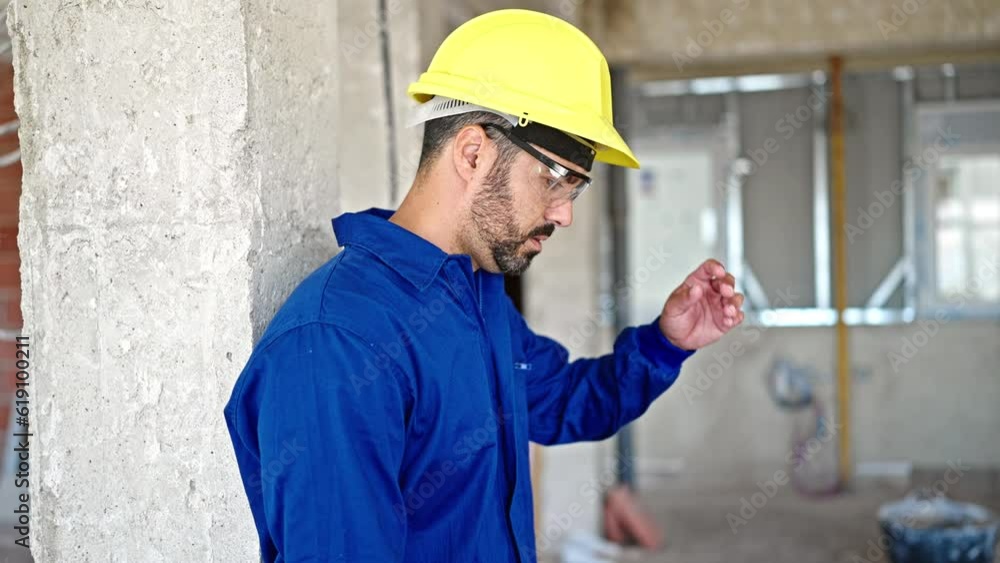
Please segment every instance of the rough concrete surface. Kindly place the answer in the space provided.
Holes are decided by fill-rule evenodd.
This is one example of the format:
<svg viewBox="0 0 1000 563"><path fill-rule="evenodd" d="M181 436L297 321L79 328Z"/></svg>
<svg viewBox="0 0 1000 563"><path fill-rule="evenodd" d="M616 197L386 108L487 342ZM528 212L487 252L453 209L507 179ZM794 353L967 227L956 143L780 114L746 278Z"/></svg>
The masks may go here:
<svg viewBox="0 0 1000 563"><path fill-rule="evenodd" d="M9 8L24 175L19 244L22 260L24 333L32 338L33 361L32 546L37 561L256 561L256 538L221 411L257 335L292 285L334 251L328 223L336 204L335 104L336 38L335 4L181 0L165 4L17 2Z"/></svg>
<svg viewBox="0 0 1000 563"><path fill-rule="evenodd" d="M657 0L601 0L585 3L587 30L612 61L632 62L679 70L677 66L693 68L734 58L763 60L843 53L887 53L911 50L932 51L961 47L995 47L1000 39L1000 4L987 0L966 0L951 2L920 0L852 0L848 2L828 2L821 0L774 0L763 2L751 0L714 0L706 2L661 2ZM567 4L581 4L580 0L566 0ZM687 61L676 59L677 55L689 57Z"/></svg>
<svg viewBox="0 0 1000 563"><path fill-rule="evenodd" d="M245 153L252 174L249 194L259 194L253 247L247 259L254 268L252 321L255 342L274 313L297 283L337 252L329 219L338 213L339 186L337 172L339 140L350 138L351 131L338 129L340 100L339 90L341 61L336 55L339 43L337 3L296 0L277 5L267 0L244 1L247 48L249 98L248 143Z"/></svg>
<svg viewBox="0 0 1000 563"><path fill-rule="evenodd" d="M339 93L343 102L339 108L339 119L346 125L340 134L344 140L338 148L338 178L340 187L342 211L353 211L368 206L388 207L391 202L391 170L389 165L390 139L386 129L390 116L385 101L385 71L383 63L382 35L379 23L378 2L374 0L345 0L340 3L339 18L339 32L342 38L335 55L340 63L342 80ZM403 4L405 8L412 9L410 4Z"/></svg>
<svg viewBox="0 0 1000 563"><path fill-rule="evenodd" d="M373 0L345 0L339 4L339 32L341 36L337 54L341 63L340 112L344 142L339 143L339 175L342 211L354 211L371 206L395 207L404 197L414 178L419 160L422 126L405 127L411 111L417 105L406 93L407 85L417 78L422 69L418 68L420 49L418 17L425 7L415 2L397 0L383 3Z"/></svg>

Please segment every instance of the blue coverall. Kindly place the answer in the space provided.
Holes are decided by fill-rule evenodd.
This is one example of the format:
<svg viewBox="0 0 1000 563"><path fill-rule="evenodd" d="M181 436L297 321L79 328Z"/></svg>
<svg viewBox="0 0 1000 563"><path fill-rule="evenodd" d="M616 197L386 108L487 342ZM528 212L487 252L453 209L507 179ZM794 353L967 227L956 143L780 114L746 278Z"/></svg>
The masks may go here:
<svg viewBox="0 0 1000 563"><path fill-rule="evenodd" d="M392 211L375 209L334 218L334 232L344 250L309 275L293 292L269 324L240 375L224 412L265 562L532 563L536 561L528 440L547 445L606 438L637 417L676 380L682 362L693 353L671 345L654 322L620 332L611 354L569 362L566 348L532 332L504 292L503 276L473 269L469 255L449 255L428 241L388 221Z"/></svg>

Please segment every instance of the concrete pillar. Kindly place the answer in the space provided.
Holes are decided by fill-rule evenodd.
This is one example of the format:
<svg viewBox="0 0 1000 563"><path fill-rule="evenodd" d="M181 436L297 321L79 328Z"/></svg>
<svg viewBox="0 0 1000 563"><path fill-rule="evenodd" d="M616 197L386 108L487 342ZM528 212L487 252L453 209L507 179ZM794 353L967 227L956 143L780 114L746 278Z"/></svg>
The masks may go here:
<svg viewBox="0 0 1000 563"><path fill-rule="evenodd" d="M338 30L336 2L240 0L180 0L154 3L54 2L22 0L9 8L24 172L18 243L22 260L24 334L31 337L32 369L31 545L37 561L257 561L257 541L223 419L222 408L253 343L289 290L306 274L336 251L328 221L337 208Z"/></svg>
<svg viewBox="0 0 1000 563"><path fill-rule="evenodd" d="M339 20L341 40L338 49L341 60L341 93L340 118L345 137L339 148L339 176L343 211L353 211L372 206L395 208L405 195L415 175L419 158L423 127L405 128L409 112L417 104L406 95L406 88L422 71L419 58L418 19L421 11L417 3L400 0L341 0Z"/></svg>
<svg viewBox="0 0 1000 563"><path fill-rule="evenodd" d="M339 118L344 125L344 141L339 148L338 178L341 189L341 203L344 211L354 211L367 206L390 207L391 201L389 154L391 150L390 139L386 129L390 116L386 102L386 89L382 47L384 39L378 0L340 0L339 27L342 40L337 50L343 80L341 88L342 104L339 110Z"/></svg>
<svg viewBox="0 0 1000 563"><path fill-rule="evenodd" d="M255 342L278 307L298 282L337 251L329 219L338 213L339 186L336 180L340 141L347 133L339 127L341 61L335 56L338 46L338 2L284 1L280 7L268 0L244 0L249 116L244 130L248 141L242 153L249 159L250 187L248 201L258 207L249 228L255 236L248 259L255 276L250 288L255 292L251 317Z"/></svg>
<svg viewBox="0 0 1000 563"><path fill-rule="evenodd" d="M421 58L420 15L424 3L389 0L385 3L389 33L387 71L394 114L394 125L391 129L396 147L391 156L397 161L392 169L395 176L392 180L394 205L402 201L416 174L422 141L423 125L411 128L405 127L411 111L417 104L405 93L409 83L417 79L427 66Z"/></svg>

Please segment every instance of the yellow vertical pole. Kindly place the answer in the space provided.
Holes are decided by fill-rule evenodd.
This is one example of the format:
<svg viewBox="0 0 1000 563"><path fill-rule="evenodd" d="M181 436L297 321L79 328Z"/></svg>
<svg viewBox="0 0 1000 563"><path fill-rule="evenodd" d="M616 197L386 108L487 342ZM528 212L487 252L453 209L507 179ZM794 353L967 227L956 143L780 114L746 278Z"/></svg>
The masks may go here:
<svg viewBox="0 0 1000 563"><path fill-rule="evenodd" d="M851 394L851 374L848 333L843 314L847 306L847 288L846 233L844 229L846 222L846 199L844 146L842 74L844 65L840 56L830 58L832 95L830 117L830 158L832 178L834 279L834 304L836 312L837 392L837 421L841 426L839 434L839 480L842 488L848 486L852 473L850 410Z"/></svg>

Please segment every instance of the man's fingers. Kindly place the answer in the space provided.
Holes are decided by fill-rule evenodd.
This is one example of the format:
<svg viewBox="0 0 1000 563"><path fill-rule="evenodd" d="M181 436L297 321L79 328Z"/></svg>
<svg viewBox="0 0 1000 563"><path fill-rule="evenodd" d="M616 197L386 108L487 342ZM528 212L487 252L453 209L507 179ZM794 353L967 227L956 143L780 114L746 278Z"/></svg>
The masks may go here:
<svg viewBox="0 0 1000 563"><path fill-rule="evenodd" d="M685 310L699 300L703 296L704 292L702 286L697 284L686 286L686 292L682 301Z"/></svg>
<svg viewBox="0 0 1000 563"><path fill-rule="evenodd" d="M721 299L722 317L722 322L725 327L731 328L742 322L743 317L743 313L740 309L744 301L744 296L741 294L736 294L731 297Z"/></svg>
<svg viewBox="0 0 1000 563"><path fill-rule="evenodd" d="M743 312L739 312L736 316L725 317L723 323L724 321L725 326L731 328L743 322L744 316Z"/></svg>
<svg viewBox="0 0 1000 563"><path fill-rule="evenodd" d="M716 260L712 259L708 259L703 265L703 267L711 277L720 278L727 274L724 266Z"/></svg>
<svg viewBox="0 0 1000 563"><path fill-rule="evenodd" d="M703 288L699 285L689 286L686 302L689 306L701 298L703 294Z"/></svg>
<svg viewBox="0 0 1000 563"><path fill-rule="evenodd" d="M726 298L732 297L735 293L735 278L730 274L726 274L725 276L713 279L710 282L712 289Z"/></svg>
<svg viewBox="0 0 1000 563"><path fill-rule="evenodd" d="M699 284L685 284L678 289L675 293L677 299L675 300L673 296L668 301L668 315L675 316L683 313L686 311L703 296L704 290Z"/></svg>
<svg viewBox="0 0 1000 563"><path fill-rule="evenodd" d="M719 262L713 259L709 259L704 262L693 272L689 275L688 280L692 281L709 282L714 279L721 279L726 273L724 266Z"/></svg>

